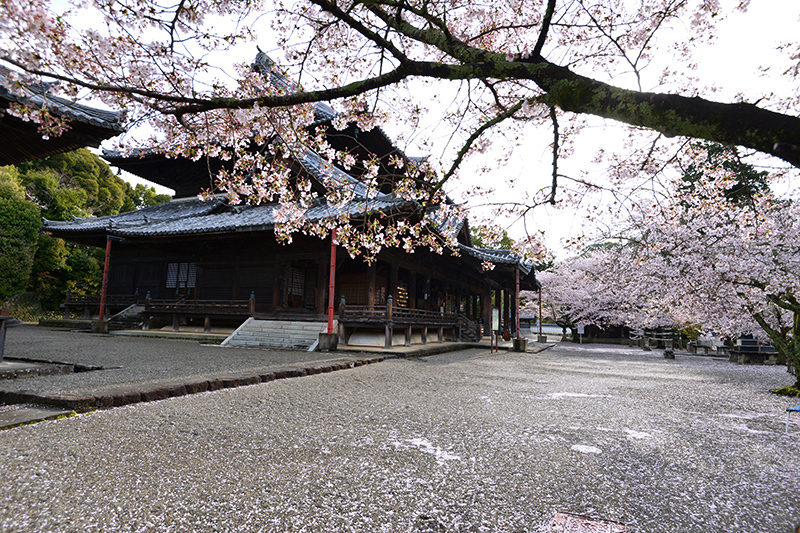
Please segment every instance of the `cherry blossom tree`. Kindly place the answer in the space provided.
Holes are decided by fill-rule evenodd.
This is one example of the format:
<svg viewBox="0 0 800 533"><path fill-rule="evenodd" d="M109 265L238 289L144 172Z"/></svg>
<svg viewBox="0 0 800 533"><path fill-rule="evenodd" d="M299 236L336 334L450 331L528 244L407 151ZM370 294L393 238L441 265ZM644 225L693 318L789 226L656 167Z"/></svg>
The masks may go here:
<svg viewBox="0 0 800 533"><path fill-rule="evenodd" d="M589 295L572 297L568 291L561 291L559 297L579 302L581 316L603 316L602 306L609 300L626 324L633 326L694 325L707 332L733 336L748 333L768 337L791 369L800 369L800 301L797 296L800 286L800 204L773 194L767 187L744 194L742 174L730 171L739 167L734 150L728 150L721 156L709 158L707 145L695 145L684 164L692 172L674 180L670 187L649 202L641 201L631 208L621 231L606 236L605 246L595 248L589 256L573 263L584 266L576 283L591 277ZM758 179L771 177L757 174Z"/></svg>
<svg viewBox="0 0 800 533"><path fill-rule="evenodd" d="M671 326L675 323L669 313L648 311L643 301L631 294L632 281L626 278L635 272L616 262L619 254L610 252L605 245L592 248L581 255L556 263L551 270L539 273L537 277L542 284L543 314L551 317L562 327L567 327L573 330L579 326L593 324L601 327L616 326L626 326L635 328Z"/></svg>
<svg viewBox="0 0 800 533"><path fill-rule="evenodd" d="M287 229L326 232L329 228L300 228L302 206L312 204L315 195L291 182L283 156L309 147L324 155L330 165L345 169L358 165L367 184L375 179L376 165L369 160L355 161L331 148L322 132L308 126L314 119L314 102L333 101L339 112L333 124L337 129L356 122L363 131L400 116L407 126L418 125L429 111L423 98L439 91L425 83L448 82L453 101L445 107L453 149L436 165L399 158L394 168L406 178L397 180L396 192L424 210L431 205L442 205L445 183L456 178L463 159L486 150L494 135L519 136L527 123L552 129L553 167L551 185L518 203L523 212L542 202L556 203L559 158L570 153L572 134L581 126L581 116L595 116L631 125L639 135L649 131L652 147L641 152L642 163L625 167L635 175L652 170L642 161L668 155L662 141L670 137L707 139L774 156L794 166L800 166L800 122L795 91L759 101L719 103L710 99L711 91L698 85L692 66L692 46L714 36L714 24L732 10L747 10L749 0L604 0L594 3L577 0L466 2L457 0L250 0L241 3L218 0L181 0L177 2L101 0L50 3L46 0L6 0L0 3L0 60L25 75L60 82L61 90L71 97L100 98L113 107L126 110L131 125L147 122L156 133L143 143L172 154L235 160L233 172L221 175L216 186L238 202L282 201ZM268 75L243 63L223 73L214 62L221 50L239 54L247 42L255 42L264 20L271 21L270 31L277 39L282 65L273 64ZM372 252L384 245L399 245L425 236L424 227L379 224L359 228L361 245ZM43 134L55 135L70 125L44 108L18 104L8 112L40 122ZM788 61L797 61L797 45L783 48ZM354 228L345 228L339 236L356 240ZM795 88L796 67L785 72Z"/></svg>

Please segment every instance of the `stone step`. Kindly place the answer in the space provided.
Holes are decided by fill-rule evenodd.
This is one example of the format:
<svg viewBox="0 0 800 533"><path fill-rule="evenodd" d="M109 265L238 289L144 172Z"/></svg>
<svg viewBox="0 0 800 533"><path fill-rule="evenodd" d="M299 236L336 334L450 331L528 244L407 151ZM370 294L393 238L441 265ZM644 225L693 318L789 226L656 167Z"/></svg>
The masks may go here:
<svg viewBox="0 0 800 533"><path fill-rule="evenodd" d="M242 326L223 342L225 346L254 347L280 349L308 349L317 342L319 333L328 325L323 322L304 322L248 319Z"/></svg>

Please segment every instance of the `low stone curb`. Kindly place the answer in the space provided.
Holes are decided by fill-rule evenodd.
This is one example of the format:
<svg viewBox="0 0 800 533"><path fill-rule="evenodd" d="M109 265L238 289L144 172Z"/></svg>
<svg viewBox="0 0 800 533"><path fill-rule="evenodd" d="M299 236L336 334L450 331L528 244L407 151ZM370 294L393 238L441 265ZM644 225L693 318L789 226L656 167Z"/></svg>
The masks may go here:
<svg viewBox="0 0 800 533"><path fill-rule="evenodd" d="M217 378L186 383L155 386L144 388L119 389L90 394L40 393L25 391L0 391L0 403L11 404L32 404L53 406L73 410L78 413L99 409L105 409L143 402L157 401L186 395L269 382L276 380L307 376L344 370L397 358L393 353L383 356L336 363L323 366L312 366L296 369L284 369L255 374L222 376Z"/></svg>
<svg viewBox="0 0 800 533"><path fill-rule="evenodd" d="M4 370L0 370L0 380L52 375L63 374L69 374L75 371L74 365L53 364L38 366L27 366L23 368L19 368Z"/></svg>

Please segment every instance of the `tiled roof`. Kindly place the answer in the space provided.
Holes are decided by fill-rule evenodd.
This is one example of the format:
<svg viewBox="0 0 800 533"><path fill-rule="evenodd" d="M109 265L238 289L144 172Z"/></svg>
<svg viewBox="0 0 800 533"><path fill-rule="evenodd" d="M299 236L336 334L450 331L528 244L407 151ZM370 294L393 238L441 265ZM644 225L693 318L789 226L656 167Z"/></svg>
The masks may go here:
<svg viewBox="0 0 800 533"><path fill-rule="evenodd" d="M502 264L515 265L519 266L521 272L527 275L532 271L534 265L530 262L516 255L511 250L495 249L488 249L476 248L464 245L459 245L459 249L463 252L482 261L488 261L495 264Z"/></svg>
<svg viewBox="0 0 800 533"><path fill-rule="evenodd" d="M428 209L427 215L433 222L438 232L449 237L455 238L464 226L466 219L462 217L458 217L451 214L451 216L445 216L442 209L437 206L435 206Z"/></svg>
<svg viewBox="0 0 800 533"><path fill-rule="evenodd" d="M330 186L350 188L355 196L364 198L369 194L369 190L366 184L344 172L337 167L330 165L311 149L307 149L304 153L300 154L299 161L304 168L321 183Z"/></svg>
<svg viewBox="0 0 800 533"><path fill-rule="evenodd" d="M44 220L44 229L59 235L101 232L120 237L150 237L274 230L279 207L275 204L255 206L243 205L226 208L220 200L203 201L197 198L178 200L128 213L98 218L77 219L70 222ZM322 202L306 211L305 216L310 222L344 214L356 216L378 211L389 211L402 207L407 203L388 195L380 195L372 200L358 199L338 208L331 207Z"/></svg>
<svg viewBox="0 0 800 533"><path fill-rule="evenodd" d="M289 93L293 93L299 90L298 85L276 69L274 68L276 64L270 57L259 48L255 59L252 64L252 68L262 74L272 85L281 89ZM337 114L331 106L323 102L315 103L315 123L322 123L334 118Z"/></svg>
<svg viewBox="0 0 800 533"><path fill-rule="evenodd" d="M10 71L0 66L0 97L10 102L49 108L58 115L64 115L73 120L118 132L125 131L122 124L123 114L118 112L103 110L77 103L55 95L50 92L51 84L43 83L28 83L23 81L15 82L9 80Z"/></svg>
<svg viewBox="0 0 800 533"><path fill-rule="evenodd" d="M268 79L274 86L279 87L289 93L295 92L301 90L296 83L290 80L283 74L274 68L276 64L268 55L259 49L255 59L252 65L253 69L259 72ZM309 126L314 127L334 119L338 113L329 104L322 102L317 102L315 105L315 113L314 122ZM389 136L379 124L374 129L378 132L397 153L416 163L424 162L428 156L416 157L412 157L406 156L402 150L396 146Z"/></svg>
<svg viewBox="0 0 800 533"><path fill-rule="evenodd" d="M206 216L224 207L222 201L215 199L204 201L195 197L176 200L143 209L103 217L77 218L71 221L57 221L43 220L43 228L47 231L52 231L60 234L73 233L73 234L106 231L113 234L122 229L160 224L177 220L186 220Z"/></svg>

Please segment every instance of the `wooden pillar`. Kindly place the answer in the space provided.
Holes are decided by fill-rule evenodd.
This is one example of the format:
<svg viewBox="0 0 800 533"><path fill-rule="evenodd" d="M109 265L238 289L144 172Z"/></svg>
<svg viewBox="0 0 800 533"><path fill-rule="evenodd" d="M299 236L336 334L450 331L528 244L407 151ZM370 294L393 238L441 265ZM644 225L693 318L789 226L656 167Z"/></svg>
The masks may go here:
<svg viewBox="0 0 800 533"><path fill-rule="evenodd" d="M510 297L510 293L507 289L503 291L503 309L502 313L503 321L503 327L506 328L511 329L510 312L511 304Z"/></svg>
<svg viewBox="0 0 800 533"><path fill-rule="evenodd" d="M375 305L376 289L376 274L377 268L376 261L374 261L367 267L367 305L371 307Z"/></svg>
<svg viewBox="0 0 800 533"><path fill-rule="evenodd" d="M482 296L483 317L484 323L483 332L484 336L491 336L492 328L492 309L491 288L487 282L484 290L484 294Z"/></svg>
<svg viewBox="0 0 800 533"><path fill-rule="evenodd" d="M398 297L397 292L399 272L399 266L393 263L390 270L389 285L387 289L387 295L395 299Z"/></svg>
<svg viewBox="0 0 800 533"><path fill-rule="evenodd" d="M334 228L331 233L331 244L330 259L328 281L328 317L327 332L329 335L333 333L333 316L335 293L335 278L336 260L337 252L335 236L336 236L336 229Z"/></svg>
<svg viewBox="0 0 800 533"><path fill-rule="evenodd" d="M385 349L391 349L392 345L393 327L393 319L392 315L393 311L393 300L390 294L387 299L386 310L385 338Z"/></svg>
<svg viewBox="0 0 800 533"><path fill-rule="evenodd" d="M416 283L417 277L417 273L414 271L410 271L409 274L410 275L408 292L409 290L409 309L416 309L417 299L417 287Z"/></svg>
<svg viewBox="0 0 800 533"><path fill-rule="evenodd" d="M431 289L431 277L426 275L424 286L424 305L423 309L428 311L432 309L432 305L431 298L432 300Z"/></svg>
<svg viewBox="0 0 800 533"><path fill-rule="evenodd" d="M111 236L107 236L102 282L100 303L99 312L99 321L102 322L106 321L106 301L108 286L108 281L111 253Z"/></svg>
<svg viewBox="0 0 800 533"><path fill-rule="evenodd" d="M272 303L273 309L277 309L281 303L281 284L283 265L279 263L275 265L273 273L273 299Z"/></svg>
<svg viewBox="0 0 800 533"><path fill-rule="evenodd" d="M328 262L321 256L317 261L317 278L315 298L315 311L317 315L323 315L326 311L326 300L328 281L327 271L328 269Z"/></svg>

